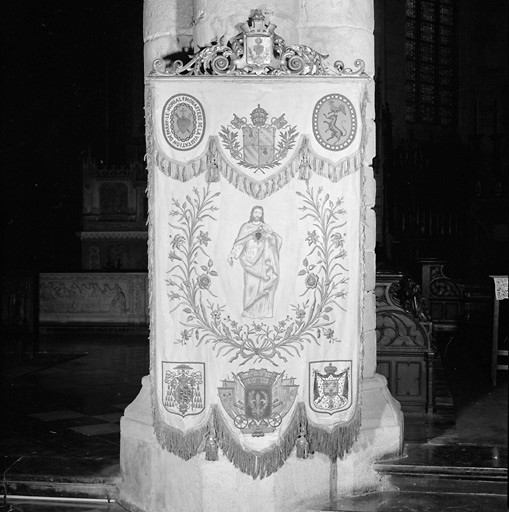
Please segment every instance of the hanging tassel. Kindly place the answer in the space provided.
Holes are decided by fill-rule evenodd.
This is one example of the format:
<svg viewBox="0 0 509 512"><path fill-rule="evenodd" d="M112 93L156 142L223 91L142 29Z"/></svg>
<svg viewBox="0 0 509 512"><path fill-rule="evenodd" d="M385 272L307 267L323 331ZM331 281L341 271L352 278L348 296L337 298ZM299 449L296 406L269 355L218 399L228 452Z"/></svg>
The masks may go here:
<svg viewBox="0 0 509 512"><path fill-rule="evenodd" d="M306 431L305 427L300 427L299 437L296 442L297 453L297 457L299 458L303 458L304 459L308 457L309 448L309 444L305 436L306 432Z"/></svg>
<svg viewBox="0 0 509 512"><path fill-rule="evenodd" d="M300 180L309 180L311 176L311 169L310 156L308 146L307 139L305 139L301 148L300 153L300 160L299 167L298 176Z"/></svg>
<svg viewBox="0 0 509 512"><path fill-rule="evenodd" d="M218 460L218 447L216 439L213 433L210 433L205 443L205 451L206 457L205 457L207 461L214 461Z"/></svg>
<svg viewBox="0 0 509 512"><path fill-rule="evenodd" d="M210 138L208 149L206 156L206 180L208 183L215 182L219 182L219 168L217 156L217 150L215 146L214 139Z"/></svg>

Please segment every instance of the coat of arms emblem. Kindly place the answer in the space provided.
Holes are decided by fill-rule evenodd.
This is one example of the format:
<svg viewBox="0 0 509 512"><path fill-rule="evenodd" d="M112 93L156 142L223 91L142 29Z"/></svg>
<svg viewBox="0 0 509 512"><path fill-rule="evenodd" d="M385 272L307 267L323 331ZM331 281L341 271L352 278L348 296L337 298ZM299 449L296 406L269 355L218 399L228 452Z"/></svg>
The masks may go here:
<svg viewBox="0 0 509 512"><path fill-rule="evenodd" d="M310 406L314 411L332 414L349 408L351 404L351 387L350 383L351 367L351 361L320 361L320 362L310 362Z"/></svg>
<svg viewBox="0 0 509 512"><path fill-rule="evenodd" d="M234 421L235 426L245 433L250 433L254 436L262 436L266 433L273 432L281 423L283 418L288 412L292 406L296 397L298 388L294 378L284 378L284 372L274 372L263 369L251 369L249 371L233 374L233 380L224 380L222 387L218 388L220 399L225 410Z"/></svg>
<svg viewBox="0 0 509 512"><path fill-rule="evenodd" d="M205 132L205 115L203 107L199 101L194 97L188 94L178 94L173 96L165 103L162 114L162 125L164 137L169 145L173 148L180 151L187 151L193 149L201 143Z"/></svg>
<svg viewBox="0 0 509 512"><path fill-rule="evenodd" d="M163 405L167 411L181 416L196 415L200 413L204 410L205 402L205 390L204 386L205 370L205 364L194 362L168 362L164 361L162 374L163 384Z"/></svg>
<svg viewBox="0 0 509 512"><path fill-rule="evenodd" d="M242 166L264 174L264 170L276 167L294 146L298 135L296 126L289 126L284 114L273 118L268 123L269 113L259 105L250 113L251 123L249 123L246 117L240 117L234 114L232 120L228 126L222 126L220 134L223 144L233 158ZM242 136L242 146L239 139L239 132Z"/></svg>
<svg viewBox="0 0 509 512"><path fill-rule="evenodd" d="M344 149L352 143L355 137L357 130L357 118L355 109L350 100L341 94L329 94L320 99L315 105L313 113L313 131L316 141L323 147L331 151L339 151Z"/></svg>

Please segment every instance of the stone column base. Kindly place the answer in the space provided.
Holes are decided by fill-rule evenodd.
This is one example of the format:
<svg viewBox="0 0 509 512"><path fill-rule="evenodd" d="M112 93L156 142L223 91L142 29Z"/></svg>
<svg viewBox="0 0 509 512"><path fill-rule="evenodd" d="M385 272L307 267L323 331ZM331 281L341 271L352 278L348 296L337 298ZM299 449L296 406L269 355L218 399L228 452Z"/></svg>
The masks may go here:
<svg viewBox="0 0 509 512"><path fill-rule="evenodd" d="M296 458L295 451L277 472L263 479L254 479L235 468L219 450L219 461L206 462L204 452L186 462L163 449L156 440L152 420L149 377L144 377L139 395L126 409L121 422L121 444L120 461L123 480L119 488L119 502L131 512L290 512L308 509L314 505L327 502L339 495L351 495L382 489L382 479L373 469L373 462L386 455L400 452L402 448L403 430L403 418L399 403L392 398L386 386L385 377L375 374L374 378L362 381L362 419L359 439L345 458L334 463L324 454L316 453L305 459Z"/></svg>

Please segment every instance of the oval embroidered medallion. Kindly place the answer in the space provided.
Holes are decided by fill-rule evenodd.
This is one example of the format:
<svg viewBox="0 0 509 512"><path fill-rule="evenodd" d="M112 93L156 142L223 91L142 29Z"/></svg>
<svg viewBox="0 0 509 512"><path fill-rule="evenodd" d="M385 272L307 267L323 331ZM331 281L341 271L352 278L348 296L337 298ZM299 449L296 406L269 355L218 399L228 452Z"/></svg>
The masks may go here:
<svg viewBox="0 0 509 512"><path fill-rule="evenodd" d="M162 126L165 139L172 148L182 151L190 150L194 148L202 141L205 131L205 116L203 108L200 102L193 96L186 94L179 94L171 97L164 106L162 114Z"/></svg>
<svg viewBox="0 0 509 512"><path fill-rule="evenodd" d="M340 94L329 94L320 99L316 104L313 111L313 131L315 138L321 146L330 151L339 151L348 147L353 141L355 137L357 129L357 118L355 109L349 99Z"/></svg>

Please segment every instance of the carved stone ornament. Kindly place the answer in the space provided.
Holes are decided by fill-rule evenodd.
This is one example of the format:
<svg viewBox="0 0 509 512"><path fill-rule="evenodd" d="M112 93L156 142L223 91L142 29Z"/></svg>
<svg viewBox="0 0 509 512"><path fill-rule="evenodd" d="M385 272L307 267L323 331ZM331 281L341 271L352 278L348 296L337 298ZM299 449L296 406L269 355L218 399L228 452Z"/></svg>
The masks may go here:
<svg viewBox="0 0 509 512"><path fill-rule="evenodd" d="M162 59L154 60L152 76L220 75L325 75L362 78L370 78L364 71L365 65L361 59L354 60L355 69L345 67L342 61L337 60L332 68L324 61L329 55L323 55L304 45L286 45L284 39L274 32L276 25L266 20L261 9L255 9L246 23L241 26L242 32L233 38L226 44L219 42L203 49L186 64L179 60L169 63Z"/></svg>

